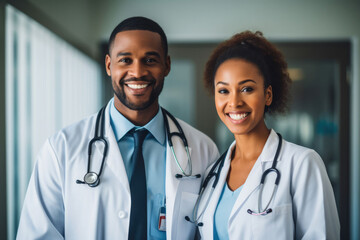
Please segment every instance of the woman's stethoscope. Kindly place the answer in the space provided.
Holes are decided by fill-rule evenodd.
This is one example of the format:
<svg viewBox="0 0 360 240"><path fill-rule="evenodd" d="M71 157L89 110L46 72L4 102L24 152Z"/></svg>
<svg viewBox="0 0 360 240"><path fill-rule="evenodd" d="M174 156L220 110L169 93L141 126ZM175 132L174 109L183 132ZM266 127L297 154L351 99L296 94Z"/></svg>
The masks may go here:
<svg viewBox="0 0 360 240"><path fill-rule="evenodd" d="M275 156L273 160L272 166L268 169L264 171L262 175L259 187L258 204L258 213L248 208L247 212L252 215L259 216L266 215L272 212L272 209L268 207L273 198L279 183L280 179L280 173L276 167L278 159L282 144L282 137L278 132L277 134L279 138L279 141ZM186 220L199 226L203 226L203 222L199 221L206 209L208 205L214 190L216 187L225 161L226 153L228 152L224 152L220 158L218 159L210 170L201 187L200 192L194 207L192 214L192 221L189 216L184 217ZM268 202L265 208L261 211L261 198L266 177L270 172L274 172L276 175L275 183L271 197ZM213 177L215 177L212 187L210 191L209 196L205 204L204 208L198 216L199 205L203 196L203 194L208 184ZM217 173L215 171L217 167Z"/></svg>
<svg viewBox="0 0 360 240"><path fill-rule="evenodd" d="M108 143L104 136L105 113L105 106L99 112L96 119L95 131L94 137L90 141L88 147L88 159L87 172L84 177L84 181L76 180L76 183L81 184L86 184L91 187L95 187L99 185L100 181L100 177L102 172L105 160L108 150ZM192 163L189 151L187 140L183 131L180 125L174 116L170 114L167 110L161 108L163 114L166 131L167 139L171 150L178 167L182 173L174 176L179 179L184 178L199 178L202 176L200 174L192 175ZM188 158L187 166L189 166L189 170L188 173L183 169L178 160L173 147L172 137L178 136L182 141ZM102 162L98 173L93 172L90 170L92 150L92 146L97 142L100 142L104 145ZM170 132L169 122L168 121L167 116L171 119L177 128L178 132Z"/></svg>

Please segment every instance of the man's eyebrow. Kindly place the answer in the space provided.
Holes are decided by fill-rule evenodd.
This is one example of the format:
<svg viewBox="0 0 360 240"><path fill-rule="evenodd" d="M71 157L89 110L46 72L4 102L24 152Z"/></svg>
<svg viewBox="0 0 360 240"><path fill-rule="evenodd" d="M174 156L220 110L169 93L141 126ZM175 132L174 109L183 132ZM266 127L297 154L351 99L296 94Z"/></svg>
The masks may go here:
<svg viewBox="0 0 360 240"><path fill-rule="evenodd" d="M148 56L153 56L160 57L160 54L158 52L154 51L149 51L151 52L146 52L145 55ZM120 52L118 53L117 53L116 57L127 56L133 55L129 52Z"/></svg>
<svg viewBox="0 0 360 240"><path fill-rule="evenodd" d="M130 56L132 54L129 52L120 52L118 53L117 53L116 57L126 56Z"/></svg>
<svg viewBox="0 0 360 240"><path fill-rule="evenodd" d="M153 56L160 57L160 54L158 52L154 51L149 51L151 52L146 52L146 56Z"/></svg>

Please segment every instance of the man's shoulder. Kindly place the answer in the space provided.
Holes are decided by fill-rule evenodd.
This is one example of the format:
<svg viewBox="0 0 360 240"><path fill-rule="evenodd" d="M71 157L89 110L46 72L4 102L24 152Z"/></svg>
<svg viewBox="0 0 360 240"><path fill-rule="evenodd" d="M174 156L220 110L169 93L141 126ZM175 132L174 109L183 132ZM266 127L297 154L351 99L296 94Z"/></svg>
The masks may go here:
<svg viewBox="0 0 360 240"><path fill-rule="evenodd" d="M79 140L86 135L87 137L90 133L89 132L90 129L95 127L96 115L97 114L93 114L91 115L86 117L82 119L68 125L58 131L49 138L50 142L55 142L62 141L64 140L68 142L71 141L76 141L77 138Z"/></svg>

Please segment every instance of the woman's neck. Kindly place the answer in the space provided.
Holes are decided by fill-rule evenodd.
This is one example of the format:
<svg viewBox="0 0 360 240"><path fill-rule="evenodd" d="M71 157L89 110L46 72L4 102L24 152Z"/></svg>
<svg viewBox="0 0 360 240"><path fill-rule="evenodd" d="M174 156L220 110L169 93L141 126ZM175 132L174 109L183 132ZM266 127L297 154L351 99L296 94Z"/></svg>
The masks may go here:
<svg viewBox="0 0 360 240"><path fill-rule="evenodd" d="M235 135L236 145L235 150L233 154L232 160L236 161L247 162L252 161L256 161L257 159L260 155L267 140L270 133L270 131L266 126L264 123L258 130L247 134Z"/></svg>

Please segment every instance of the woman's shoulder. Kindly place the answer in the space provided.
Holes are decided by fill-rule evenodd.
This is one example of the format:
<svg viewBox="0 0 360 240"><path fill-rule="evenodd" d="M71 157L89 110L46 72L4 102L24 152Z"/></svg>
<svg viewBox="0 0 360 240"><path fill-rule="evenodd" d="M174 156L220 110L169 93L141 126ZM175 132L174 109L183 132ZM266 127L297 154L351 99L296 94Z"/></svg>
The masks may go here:
<svg viewBox="0 0 360 240"><path fill-rule="evenodd" d="M290 164L296 169L300 170L301 169L314 169L312 170L319 169L325 169L325 166L323 161L320 155L313 149L303 146L284 140L283 143L282 159Z"/></svg>
<svg viewBox="0 0 360 240"><path fill-rule="evenodd" d="M284 151L285 153L290 155L291 156L302 157L300 158L309 157L316 157L316 158L320 157L319 155L314 149L304 146L292 142L286 141L288 140L283 140L283 145Z"/></svg>

